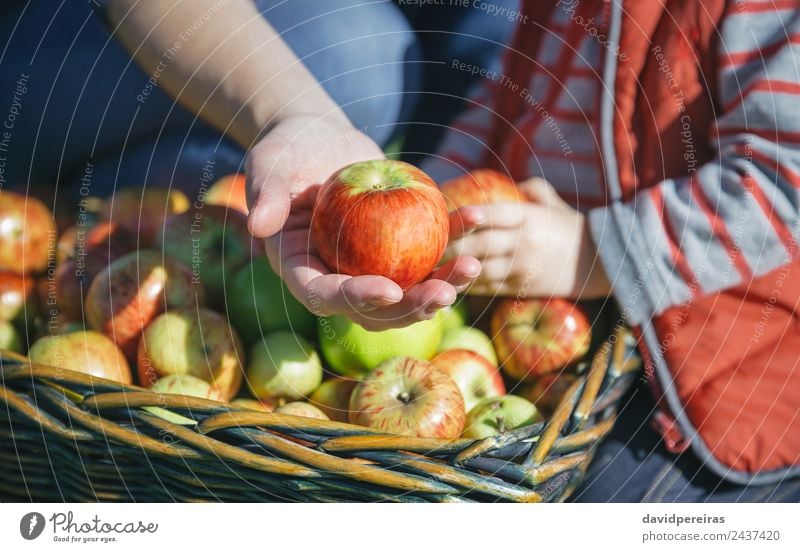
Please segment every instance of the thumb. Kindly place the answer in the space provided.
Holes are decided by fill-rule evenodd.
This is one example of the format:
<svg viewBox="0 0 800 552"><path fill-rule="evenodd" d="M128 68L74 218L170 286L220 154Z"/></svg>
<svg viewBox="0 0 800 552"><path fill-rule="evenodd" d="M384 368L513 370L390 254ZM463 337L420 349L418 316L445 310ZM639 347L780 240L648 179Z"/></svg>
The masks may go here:
<svg viewBox="0 0 800 552"><path fill-rule="evenodd" d="M546 207L560 207L569 205L559 196L558 193L548 181L539 177L533 177L519 184L519 187L531 202L538 203Z"/></svg>
<svg viewBox="0 0 800 552"><path fill-rule="evenodd" d="M250 207L248 218L248 229L255 238L267 238L279 232L284 225L290 213L291 201L291 186L289 180L276 178L264 179L259 180L258 175L248 175L248 203Z"/></svg>

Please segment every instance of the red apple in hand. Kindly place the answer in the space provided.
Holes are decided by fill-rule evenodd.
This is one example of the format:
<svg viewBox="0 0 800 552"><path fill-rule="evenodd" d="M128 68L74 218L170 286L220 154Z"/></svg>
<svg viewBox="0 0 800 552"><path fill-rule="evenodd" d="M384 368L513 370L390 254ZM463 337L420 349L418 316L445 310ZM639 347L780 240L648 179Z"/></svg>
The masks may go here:
<svg viewBox="0 0 800 552"><path fill-rule="evenodd" d="M519 191L514 181L506 175L490 169L476 169L465 175L448 180L441 187L441 191L446 196L448 209L453 210L470 205L480 205L505 202L521 203L525 201L524 197Z"/></svg>
<svg viewBox="0 0 800 552"><path fill-rule="evenodd" d="M207 300L216 305L224 305L225 289L225 281L231 281L238 270L250 261L254 249L247 225L247 219L241 212L216 205L197 206L182 214L171 217L165 222L156 242L156 246L163 249L165 255L174 258L191 268L193 276L201 282L206 292Z"/></svg>
<svg viewBox="0 0 800 552"><path fill-rule="evenodd" d="M493 313L491 320L491 327L496 351L506 374L518 380L531 379L558 370L581 359L589 349L591 337L590 323L581 309L572 302L562 299L509 299L502 300Z"/></svg>
<svg viewBox="0 0 800 552"><path fill-rule="evenodd" d="M467 413L482 399L500 396L506 394L506 389L498 368L481 355L469 350L461 349L453 349L442 352L430 361L433 367L444 370L454 381L458 386L464 398Z"/></svg>
<svg viewBox="0 0 800 552"><path fill-rule="evenodd" d="M94 279L87 293L85 304L85 317L89 326L111 337L130 359L135 358L138 339L145 326L166 309L204 305L204 297L202 289L185 266L152 250L143 250L130 253L116 260L102 270Z"/></svg>
<svg viewBox="0 0 800 552"><path fill-rule="evenodd" d="M448 241L449 221L444 198L430 178L417 168L404 162L387 160L374 160L352 164L336 172L321 188L314 207L311 225L311 240L324 263L334 272L349 275L381 275L394 281L404 290L425 279L440 260Z"/></svg>
<svg viewBox="0 0 800 552"><path fill-rule="evenodd" d="M131 372L127 361L117 346L105 335L92 331L77 331L61 335L42 337L31 346L28 355L31 362L76 371L125 383L131 383Z"/></svg>
<svg viewBox="0 0 800 552"><path fill-rule="evenodd" d="M350 400L350 422L385 432L409 436L441 438L453 438L459 436L464 426L466 415L463 398L460 390L452 378L443 371L434 368L427 362L407 357L396 357L381 364L360 383L355 387Z"/></svg>
<svg viewBox="0 0 800 552"><path fill-rule="evenodd" d="M150 388L159 378L173 374L194 376L213 384L226 400L233 398L239 389L242 379L242 347L238 337L223 316L205 308L188 308L175 310L158 315L145 329L139 341L137 359L139 383Z"/></svg>
<svg viewBox="0 0 800 552"><path fill-rule="evenodd" d="M56 242L56 227L53 216L49 209L38 199L4 190L0 190L0 271L8 271L20 274L41 272L45 270Z"/></svg>

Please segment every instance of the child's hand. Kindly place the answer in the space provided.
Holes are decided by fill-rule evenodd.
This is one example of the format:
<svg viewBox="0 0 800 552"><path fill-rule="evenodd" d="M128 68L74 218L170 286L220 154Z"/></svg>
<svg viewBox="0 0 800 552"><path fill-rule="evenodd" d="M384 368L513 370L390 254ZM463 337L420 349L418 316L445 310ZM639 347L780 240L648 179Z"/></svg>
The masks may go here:
<svg viewBox="0 0 800 552"><path fill-rule="evenodd" d="M548 182L537 177L519 184L532 203L503 203L463 208L451 215L451 240L445 255L446 260L466 255L478 258L483 266L482 272L467 292L475 295L538 296L560 296L574 298L594 298L606 296L611 292L611 287L596 252L584 215L563 201Z"/></svg>

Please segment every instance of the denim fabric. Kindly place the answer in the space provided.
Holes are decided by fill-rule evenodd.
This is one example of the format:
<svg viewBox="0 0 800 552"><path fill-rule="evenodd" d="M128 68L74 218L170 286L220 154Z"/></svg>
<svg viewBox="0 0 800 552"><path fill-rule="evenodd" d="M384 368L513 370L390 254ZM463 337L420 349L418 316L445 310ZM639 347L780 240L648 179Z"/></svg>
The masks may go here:
<svg viewBox="0 0 800 552"><path fill-rule="evenodd" d="M240 169L244 153L238 146L176 104L156 87L148 87L148 76L134 64L84 0L67 0L57 3L35 0L28 2L11 2L0 10L0 88L0 113L10 106L21 75L27 81L12 132L5 175L8 183L74 183L83 178L87 161L92 164L93 195L110 193L116 185L173 185L188 191L197 187L208 158L215 161L214 171L220 175ZM257 6L356 125L381 144L387 142L404 108L406 82L414 77L414 64L405 64L406 56L415 56L415 36L398 7L388 2L293 0L258 0Z"/></svg>

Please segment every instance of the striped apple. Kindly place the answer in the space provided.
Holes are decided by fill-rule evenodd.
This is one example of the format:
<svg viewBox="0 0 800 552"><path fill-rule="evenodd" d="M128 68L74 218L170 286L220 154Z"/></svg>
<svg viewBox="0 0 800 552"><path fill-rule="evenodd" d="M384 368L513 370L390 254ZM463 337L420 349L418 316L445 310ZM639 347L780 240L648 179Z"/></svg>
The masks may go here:
<svg viewBox="0 0 800 552"><path fill-rule="evenodd" d="M509 376L518 380L531 380L542 375L559 370L581 359L588 351L591 339L591 326L585 314L577 305L567 300L555 298L545 299L509 299L502 300L491 316L491 326L494 345L503 371Z"/></svg>
<svg viewBox="0 0 800 552"><path fill-rule="evenodd" d="M397 357L385 361L369 374L355 388L350 399L350 422L384 432L408 436L440 438L454 438L460 435L465 423L466 415L462 393L454 381L445 371L432 367L428 362L408 357Z"/></svg>
<svg viewBox="0 0 800 552"><path fill-rule="evenodd" d="M311 239L323 262L334 272L353 276L366 275L382 275L392 280L405 290L425 279L440 260L448 241L449 223L445 199L432 180L423 172L409 163L389 160L371 160L350 165L334 173L321 188L314 207L311 224Z"/></svg>

